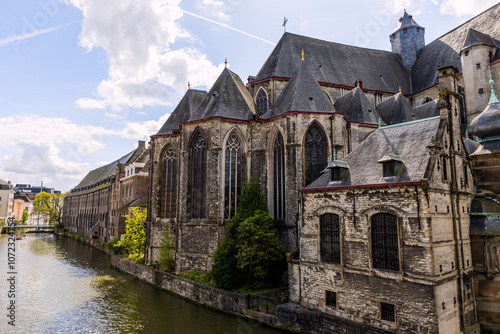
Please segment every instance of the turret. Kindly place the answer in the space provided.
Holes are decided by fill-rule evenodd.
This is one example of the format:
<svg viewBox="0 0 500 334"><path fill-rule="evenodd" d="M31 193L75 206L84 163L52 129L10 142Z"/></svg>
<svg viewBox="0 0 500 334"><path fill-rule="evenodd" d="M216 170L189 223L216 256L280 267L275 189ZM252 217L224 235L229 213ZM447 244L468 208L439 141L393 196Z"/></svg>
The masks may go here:
<svg viewBox="0 0 500 334"><path fill-rule="evenodd" d="M419 26L405 10L403 16L399 19L399 23L394 32L390 36L390 40L393 53L399 54L405 66L410 70L417 58L418 51L425 46L425 28Z"/></svg>

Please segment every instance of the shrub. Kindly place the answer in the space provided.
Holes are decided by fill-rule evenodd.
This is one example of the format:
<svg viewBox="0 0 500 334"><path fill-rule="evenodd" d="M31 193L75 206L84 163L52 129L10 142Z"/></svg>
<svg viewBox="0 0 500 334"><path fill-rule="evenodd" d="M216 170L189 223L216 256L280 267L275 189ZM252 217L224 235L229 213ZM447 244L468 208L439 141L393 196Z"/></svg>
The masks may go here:
<svg viewBox="0 0 500 334"><path fill-rule="evenodd" d="M198 282L207 284L211 284L212 278L212 272L203 273L195 271L191 271L181 274L182 277Z"/></svg>
<svg viewBox="0 0 500 334"><path fill-rule="evenodd" d="M120 238L119 237L115 237L115 238L105 244L104 247L112 252L117 255L122 255L124 254L124 250L123 246L119 245Z"/></svg>
<svg viewBox="0 0 500 334"><path fill-rule="evenodd" d="M160 241L159 252L158 262L160 269L165 269L172 270L175 264L174 257L174 252L171 237L168 228L166 227L163 232L162 237Z"/></svg>

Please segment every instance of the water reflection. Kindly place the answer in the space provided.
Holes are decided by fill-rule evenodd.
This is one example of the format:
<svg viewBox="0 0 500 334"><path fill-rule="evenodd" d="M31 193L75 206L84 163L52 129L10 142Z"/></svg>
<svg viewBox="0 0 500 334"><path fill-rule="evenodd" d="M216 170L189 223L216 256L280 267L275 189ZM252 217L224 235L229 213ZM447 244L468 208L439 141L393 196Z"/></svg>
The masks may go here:
<svg viewBox="0 0 500 334"><path fill-rule="evenodd" d="M16 246L17 279L16 286L16 325L15 330L7 324L7 319L4 315L0 320L0 333L184 333L218 333L258 333L269 334L282 332L205 308L180 299L111 268L109 257L97 250L69 239L47 234L29 235L26 239L17 241ZM2 279L0 295L3 310L7 304L6 294L7 288L6 279ZM7 236L0 236L0 254L7 254ZM7 274L6 255L0 260L3 277Z"/></svg>

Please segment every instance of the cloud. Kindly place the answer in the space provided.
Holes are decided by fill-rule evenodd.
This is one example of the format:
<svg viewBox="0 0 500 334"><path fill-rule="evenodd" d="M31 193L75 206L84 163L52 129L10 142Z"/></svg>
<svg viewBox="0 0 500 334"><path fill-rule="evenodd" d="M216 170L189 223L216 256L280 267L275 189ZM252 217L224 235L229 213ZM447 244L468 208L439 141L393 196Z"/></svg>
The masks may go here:
<svg viewBox="0 0 500 334"><path fill-rule="evenodd" d="M165 1L157 0L138 1L134 0L70 0L70 3L82 11L84 18L79 40L80 45L90 51L95 48L102 48L107 54L109 66L108 77L99 84L95 92L95 96L83 97L75 102L81 108L111 109L118 110L124 106L138 108L145 106L159 106L170 105L173 100L177 100L184 91L189 80L195 85L208 87L213 83L222 70L222 61L217 67L202 53L194 48L173 48L172 46L176 41L193 39L190 33L181 27L177 21L184 15L179 6L180 0ZM204 4L213 8L219 5L217 0L209 0Z"/></svg>
<svg viewBox="0 0 500 334"><path fill-rule="evenodd" d="M476 15L496 4L498 0L442 0L440 7L441 14L452 14L460 18L467 16Z"/></svg>
<svg viewBox="0 0 500 334"><path fill-rule="evenodd" d="M205 13L205 15L209 16L219 21L225 22L229 21L230 17L227 13L228 9L229 9L227 5L222 1L218 0L203 0L198 3L198 8L200 12Z"/></svg>

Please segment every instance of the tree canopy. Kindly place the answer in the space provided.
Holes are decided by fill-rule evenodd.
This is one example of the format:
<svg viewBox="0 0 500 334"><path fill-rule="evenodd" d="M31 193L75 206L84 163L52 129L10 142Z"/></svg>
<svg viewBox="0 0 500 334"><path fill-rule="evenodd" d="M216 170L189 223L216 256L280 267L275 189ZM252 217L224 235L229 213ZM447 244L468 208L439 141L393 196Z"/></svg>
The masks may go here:
<svg viewBox="0 0 500 334"><path fill-rule="evenodd" d="M48 223L52 224L56 223L61 224L62 219L63 205L63 201L68 193L52 193L42 192L37 194L33 202L33 206L32 215L37 214L45 215L49 218Z"/></svg>
<svg viewBox="0 0 500 334"><path fill-rule="evenodd" d="M132 259L136 260L140 260L144 255L144 250L146 239L146 231L145 224L147 216L147 211L146 209L141 212L138 207L131 207L130 210L130 215L126 215L126 232L123 236L123 239L118 242L117 245L119 247L123 247Z"/></svg>

